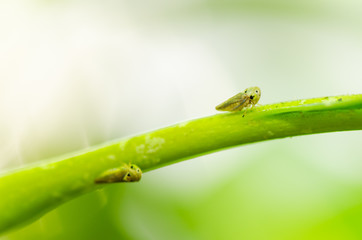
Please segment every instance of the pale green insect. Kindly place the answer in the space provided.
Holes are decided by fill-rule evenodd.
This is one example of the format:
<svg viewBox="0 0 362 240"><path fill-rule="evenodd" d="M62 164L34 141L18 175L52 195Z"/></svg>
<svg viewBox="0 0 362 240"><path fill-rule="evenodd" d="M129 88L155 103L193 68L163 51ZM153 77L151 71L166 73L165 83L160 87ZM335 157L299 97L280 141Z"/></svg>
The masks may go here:
<svg viewBox="0 0 362 240"><path fill-rule="evenodd" d="M142 172L140 168L136 165L134 164L127 164L123 163L122 167L106 170L108 171L103 172L100 176L95 179L95 183L104 183L123 182L136 182L140 180L142 176Z"/></svg>
<svg viewBox="0 0 362 240"><path fill-rule="evenodd" d="M232 111L230 112L240 111L247 108L251 106L255 106L259 100L261 95L261 91L259 87L249 87L251 88L247 88L244 92L241 92L232 97L220 104L216 106L216 110L223 111Z"/></svg>

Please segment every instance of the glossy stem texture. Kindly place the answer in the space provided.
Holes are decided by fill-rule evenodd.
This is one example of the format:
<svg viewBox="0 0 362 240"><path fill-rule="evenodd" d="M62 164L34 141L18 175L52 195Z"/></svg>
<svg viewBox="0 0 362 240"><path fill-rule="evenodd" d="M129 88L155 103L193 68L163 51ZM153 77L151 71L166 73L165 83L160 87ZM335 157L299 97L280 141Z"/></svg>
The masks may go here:
<svg viewBox="0 0 362 240"><path fill-rule="evenodd" d="M76 153L50 160L38 162L0 175L0 233L31 222L62 203L82 194L104 186L95 184L93 180L104 171L119 166L123 163L136 163L144 172L200 155L244 144L280 138L310 134L340 131L357 130L362 130L362 94L357 95L351 95L300 100L261 106L248 111L244 116L243 112L229 113L224 113L185 122L137 136L114 141Z"/></svg>

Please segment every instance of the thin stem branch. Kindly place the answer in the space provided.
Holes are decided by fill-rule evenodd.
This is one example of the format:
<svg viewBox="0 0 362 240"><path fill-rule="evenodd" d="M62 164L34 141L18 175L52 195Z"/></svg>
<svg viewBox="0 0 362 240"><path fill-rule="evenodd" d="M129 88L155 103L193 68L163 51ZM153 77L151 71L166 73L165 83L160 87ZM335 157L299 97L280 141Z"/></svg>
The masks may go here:
<svg viewBox="0 0 362 240"><path fill-rule="evenodd" d="M141 167L144 172L200 155L240 145L273 139L310 134L339 131L362 130L362 95L357 95L317 98L260 106L248 111L244 117L240 112L234 113L219 114L182 123L144 134L103 144L74 154L36 163L16 170L10 171L0 176L0 233L34 220L60 204L84 193L92 191L101 186L94 184L94 179L105 170L120 166L121 162L134 163Z"/></svg>

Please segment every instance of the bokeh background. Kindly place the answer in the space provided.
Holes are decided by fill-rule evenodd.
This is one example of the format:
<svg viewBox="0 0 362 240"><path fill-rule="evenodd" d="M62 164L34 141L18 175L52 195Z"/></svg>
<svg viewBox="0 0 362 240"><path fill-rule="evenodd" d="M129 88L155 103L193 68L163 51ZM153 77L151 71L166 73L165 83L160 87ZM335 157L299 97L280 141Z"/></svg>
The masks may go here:
<svg viewBox="0 0 362 240"><path fill-rule="evenodd" d="M198 0L152 1L18 0L0 2L0 169L4 170L88 147L113 139L148 131L186 120L216 114L214 106L247 87L257 85L263 90L260 104L306 98L362 92L362 2L357 0L333 1L297 0ZM34 223L0 237L1 240L41 239L250 239L362 239L362 136L360 131L307 136L263 142L211 154L145 173L141 182L136 184L115 184L104 189L75 199L50 212Z"/></svg>

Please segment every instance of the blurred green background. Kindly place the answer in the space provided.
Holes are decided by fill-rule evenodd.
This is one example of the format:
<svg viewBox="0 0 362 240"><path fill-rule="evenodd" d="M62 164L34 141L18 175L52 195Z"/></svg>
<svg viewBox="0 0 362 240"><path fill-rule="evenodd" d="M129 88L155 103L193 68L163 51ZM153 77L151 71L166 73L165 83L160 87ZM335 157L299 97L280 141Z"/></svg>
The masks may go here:
<svg viewBox="0 0 362 240"><path fill-rule="evenodd" d="M147 131L190 119L215 114L214 106L250 86L259 86L262 90L261 104L305 98L362 92L362 2L357 0L333 1L202 0L150 1L83 1L20 0L0 2L0 149L2 170L81 149L109 140ZM2 236L0 240L39 239L289 239L362 239L362 153L360 132L344 132L298 137L253 144L204 156L146 173L139 184L115 184L62 205L32 224Z"/></svg>

